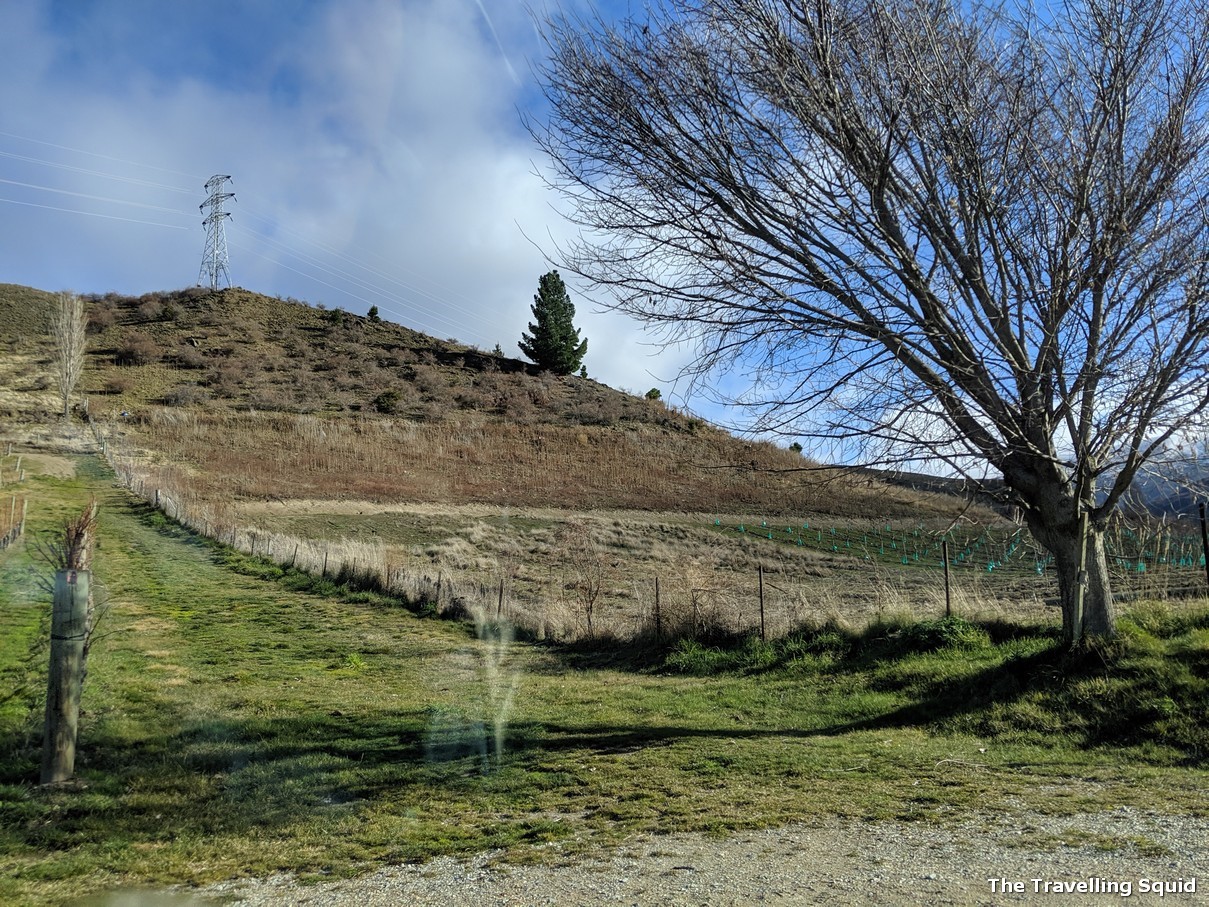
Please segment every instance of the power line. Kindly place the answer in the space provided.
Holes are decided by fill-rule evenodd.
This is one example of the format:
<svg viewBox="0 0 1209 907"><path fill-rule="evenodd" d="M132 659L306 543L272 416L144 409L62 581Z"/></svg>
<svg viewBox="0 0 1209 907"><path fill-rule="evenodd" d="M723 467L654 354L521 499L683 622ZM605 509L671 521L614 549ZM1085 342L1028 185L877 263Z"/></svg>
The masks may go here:
<svg viewBox="0 0 1209 907"><path fill-rule="evenodd" d="M450 296L455 296L473 305L475 301L450 287L403 267L392 260L391 265L404 273L438 287L449 296L439 296L432 292L413 285L377 268L371 266L330 246L312 239L295 231L285 228L283 232L293 236L299 240L337 258L341 258L355 267L381 278L388 282L460 312L472 318L478 318L478 313L462 308L450 300ZM244 214L270 224L275 224L275 220L252 209L242 208ZM375 255L377 259L385 261L384 257Z"/></svg>
<svg viewBox="0 0 1209 907"><path fill-rule="evenodd" d="M13 180L0 178L0 183L87 199L107 202L169 213L187 217L193 217L191 213L161 206L108 197L89 194Z"/></svg>
<svg viewBox="0 0 1209 907"><path fill-rule="evenodd" d="M166 224L107 214L77 210L19 200L4 198L0 198L0 202L87 216L174 229L183 230L187 228L180 225Z"/></svg>
<svg viewBox="0 0 1209 907"><path fill-rule="evenodd" d="M6 132L0 131L0 136L6 137L80 154L82 154L152 170L184 176L193 181L200 180L200 176L157 166L128 160L94 151L76 148Z"/></svg>
<svg viewBox="0 0 1209 907"><path fill-rule="evenodd" d="M272 246L276 246L282 252L320 271L345 280L377 297L380 309L404 318L405 314L395 304L407 306L405 302L383 289L367 282L328 267L313 257L302 254L255 231L247 230ZM347 284L343 286L326 281L312 274L252 249L246 249L253 255L366 304L375 304L374 300L350 291ZM443 323L448 328L463 332L474 332L467 325L444 317L433 310L412 305L410 314L405 317L415 323L428 322L427 327L434 321Z"/></svg>
<svg viewBox="0 0 1209 907"><path fill-rule="evenodd" d="M244 231L258 237L266 243L322 271L350 282L354 285L387 300L403 302L379 285L341 269L326 265L313 256L302 253L260 232L245 226ZM331 252L337 257L342 257L359 267L413 293L474 318L474 313L467 312L449 302L428 292L366 267L337 252ZM458 330L467 330L465 324L443 317L430 310L415 306L413 310L431 318L435 318ZM265 256L260 256L266 260L282 264ZM291 268L297 273L307 276L304 272ZM319 243L311 243L321 247Z"/></svg>
<svg viewBox="0 0 1209 907"><path fill-rule="evenodd" d="M0 151L0 157L31 163L63 170L142 186L187 194L192 194L193 190L150 181L134 177L129 177L47 160L19 154L12 152Z"/></svg>

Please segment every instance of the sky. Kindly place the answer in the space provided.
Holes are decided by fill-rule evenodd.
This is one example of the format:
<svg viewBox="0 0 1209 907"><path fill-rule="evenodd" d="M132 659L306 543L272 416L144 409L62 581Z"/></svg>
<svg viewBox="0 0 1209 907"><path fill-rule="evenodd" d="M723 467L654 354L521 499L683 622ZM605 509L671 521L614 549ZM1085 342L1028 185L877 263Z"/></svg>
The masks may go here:
<svg viewBox="0 0 1209 907"><path fill-rule="evenodd" d="M212 0L204 3L155 0L0 0L0 281L54 291L134 294L193 286L203 279L205 182L215 174L231 175L225 232L231 284L258 292L363 313L376 304L383 317L428 333L520 357L516 342L526 327L539 276L555 266L556 246L574 232L559 210L565 206L538 176L545 164L522 123L524 113L541 117L543 102L534 71L544 54L535 17L549 8L540 0ZM681 398L671 381L689 356L686 350L659 351L639 324L602 308L607 300L565 276L589 347L585 364L593 378L639 393L658 386L666 398L717 419L708 403ZM630 0L543 0L572 10L597 9L606 17L626 14Z"/></svg>

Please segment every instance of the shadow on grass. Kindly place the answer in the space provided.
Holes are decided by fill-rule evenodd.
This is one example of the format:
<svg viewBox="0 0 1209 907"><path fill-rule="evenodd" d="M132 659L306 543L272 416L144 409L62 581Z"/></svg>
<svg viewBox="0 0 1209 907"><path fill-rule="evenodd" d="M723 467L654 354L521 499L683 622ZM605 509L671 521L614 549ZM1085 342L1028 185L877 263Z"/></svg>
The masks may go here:
<svg viewBox="0 0 1209 907"><path fill-rule="evenodd" d="M60 790L35 789L37 742L16 733L0 739L0 822L5 846L46 853L99 844L118 847L227 836L291 835L300 827L333 838L332 851L356 860L368 856L356 841L339 837L363 807L429 823L427 832L389 843L391 859L417 859L467 847L507 846L510 835L528 834L514 816L465 840L440 831L453 815L475 816L489 827L500 812L523 815L553 790L559 805L573 810L586 785L577 768L592 757L673 747L704 741L809 739L899 728L953 728L994 733L996 720L1005 722L999 733L1052 734L1055 747L1120 746L1163 740L1167 753L1136 754L1159 765L1199 765L1206 747L1202 713L1171 724L1180 705L1164 705L1160 690L1144 687L1145 663L1108 670L1101 653L1090 651L1070 655L1051 649L982 666L949 681L883 677L879 695L861 697L870 686L819 693L816 724L791 727L728 725L725 711L704 713L700 724L663 722L648 713L648 724L516 722L496 736L490 724L454 707L344 714L337 708L291 717L159 715L159 726L175 728L171 733L132 738L124 723L99 720L91 736L81 742L78 772L82 786ZM1098 712L1086 704L1088 683L1107 700ZM888 690L896 702L886 708ZM1023 729L1029 719L1041 726Z"/></svg>

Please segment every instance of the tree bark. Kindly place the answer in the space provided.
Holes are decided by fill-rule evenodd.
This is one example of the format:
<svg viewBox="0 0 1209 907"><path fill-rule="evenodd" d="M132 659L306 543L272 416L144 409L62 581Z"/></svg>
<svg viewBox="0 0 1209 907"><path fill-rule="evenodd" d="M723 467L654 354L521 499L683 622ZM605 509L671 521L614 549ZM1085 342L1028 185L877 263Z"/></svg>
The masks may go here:
<svg viewBox="0 0 1209 907"><path fill-rule="evenodd" d="M1063 618L1063 638L1068 645L1075 645L1088 637L1111 636L1115 628L1115 605L1108 572L1103 533L1089 526L1086 543L1085 586L1083 591L1081 615L1078 608L1080 540L1078 532L1051 535L1051 551L1055 557Z"/></svg>
<svg viewBox="0 0 1209 907"><path fill-rule="evenodd" d="M1116 610L1105 551L1103 529L1092 522L1087 524L1086 553L1082 552L1081 524L1072 502L1068 500L1064 508L1031 508L1026 513L1031 532L1040 544L1053 555L1058 581L1063 627L1063 638L1066 645L1074 646L1086 638L1111 636L1115 631ZM1080 568L1081 556L1083 560L1083 594L1080 608Z"/></svg>

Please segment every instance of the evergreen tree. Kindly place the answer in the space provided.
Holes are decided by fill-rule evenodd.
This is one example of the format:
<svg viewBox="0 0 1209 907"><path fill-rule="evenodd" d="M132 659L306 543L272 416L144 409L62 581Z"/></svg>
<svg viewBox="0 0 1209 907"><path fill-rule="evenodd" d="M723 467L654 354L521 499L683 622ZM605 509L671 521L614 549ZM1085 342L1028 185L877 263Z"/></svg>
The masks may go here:
<svg viewBox="0 0 1209 907"><path fill-rule="evenodd" d="M587 348L587 340L580 340L578 331L573 324L575 310L562 280L556 270L543 275L539 281L539 291L531 308L536 321L529 324L518 345L523 354L538 366L560 375L568 375L580 368Z"/></svg>

